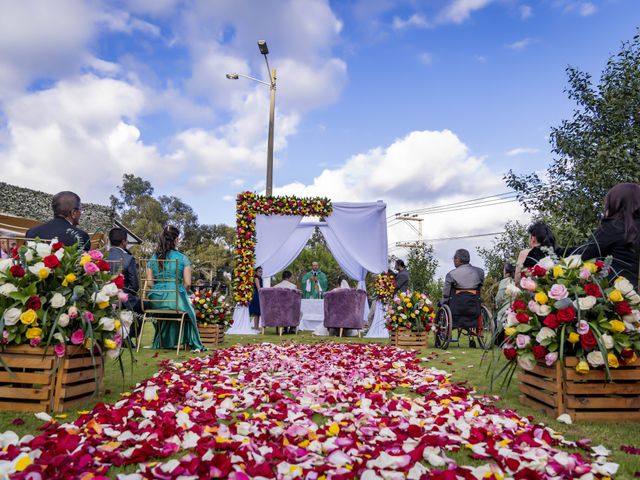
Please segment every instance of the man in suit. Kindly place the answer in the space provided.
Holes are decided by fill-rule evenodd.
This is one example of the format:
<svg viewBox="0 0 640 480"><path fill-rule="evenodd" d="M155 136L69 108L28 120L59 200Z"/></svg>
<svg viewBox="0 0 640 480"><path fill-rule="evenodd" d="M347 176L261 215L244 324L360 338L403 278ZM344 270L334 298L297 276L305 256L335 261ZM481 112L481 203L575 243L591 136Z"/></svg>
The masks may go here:
<svg viewBox="0 0 640 480"><path fill-rule="evenodd" d="M86 232L77 227L79 223L82 213L82 209L80 197L73 192L67 191L62 191L53 196L52 201L52 206L54 217L52 220L32 228L26 232L26 238L39 238L43 240L49 240L56 238L67 246L69 246L77 243L82 250L90 250L90 237Z"/></svg>
<svg viewBox="0 0 640 480"><path fill-rule="evenodd" d="M135 259L127 249L128 242L127 237L127 232L121 228L112 228L109 233L109 238L110 248L108 254L105 259L109 262L111 268L111 272L115 274L122 274L124 278L124 286L123 291L128 294L129 298L124 307L136 311L140 311L140 300L138 296L140 281Z"/></svg>
<svg viewBox="0 0 640 480"><path fill-rule="evenodd" d="M395 275L396 287L396 292L401 293L406 292L409 288L409 273L406 268L405 264L403 260L397 259L395 265L397 272Z"/></svg>

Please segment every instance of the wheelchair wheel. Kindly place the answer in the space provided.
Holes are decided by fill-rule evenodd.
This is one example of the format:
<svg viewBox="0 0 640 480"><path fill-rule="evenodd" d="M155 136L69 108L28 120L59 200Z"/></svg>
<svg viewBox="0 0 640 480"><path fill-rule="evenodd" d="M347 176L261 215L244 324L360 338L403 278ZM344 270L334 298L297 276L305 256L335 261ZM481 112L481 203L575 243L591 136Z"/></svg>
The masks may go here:
<svg viewBox="0 0 640 480"><path fill-rule="evenodd" d="M478 328L477 335L480 347L486 350L490 350L493 346L495 330L495 325L491 313L486 306L482 305L481 308L481 313L478 319Z"/></svg>
<svg viewBox="0 0 640 480"><path fill-rule="evenodd" d="M452 328L452 319L453 319L451 311L448 305L442 305L437 312L435 322L435 347L445 350L447 349L451 340Z"/></svg>

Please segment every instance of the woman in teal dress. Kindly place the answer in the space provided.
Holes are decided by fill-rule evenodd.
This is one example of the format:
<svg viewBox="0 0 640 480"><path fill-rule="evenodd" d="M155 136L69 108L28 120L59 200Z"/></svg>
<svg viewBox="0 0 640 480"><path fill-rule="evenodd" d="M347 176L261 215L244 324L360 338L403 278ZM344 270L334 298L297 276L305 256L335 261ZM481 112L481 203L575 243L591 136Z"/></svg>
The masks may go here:
<svg viewBox="0 0 640 480"><path fill-rule="evenodd" d="M197 326L195 313L187 291L191 286L192 269L188 257L176 250L180 232L175 226L166 226L160 235L155 254L147 263L146 273L149 287L151 287L149 294L150 308L176 310L175 294L171 290L175 290L176 278L178 278L178 310L188 313L183 324L182 341L190 346L193 351L202 351L206 350L202 344ZM159 321L153 341L153 348L176 348L178 343L180 323L172 321ZM167 260L177 260L177 269L174 262L159 262L158 259Z"/></svg>

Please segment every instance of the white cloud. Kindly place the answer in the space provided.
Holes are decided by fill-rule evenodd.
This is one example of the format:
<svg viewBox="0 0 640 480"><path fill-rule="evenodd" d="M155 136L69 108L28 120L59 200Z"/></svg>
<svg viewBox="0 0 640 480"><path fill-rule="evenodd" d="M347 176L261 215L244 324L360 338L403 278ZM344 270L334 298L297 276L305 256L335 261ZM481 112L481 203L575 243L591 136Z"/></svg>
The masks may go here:
<svg viewBox="0 0 640 480"><path fill-rule="evenodd" d="M415 13L405 20L397 16L394 17L392 23L392 28L396 30L401 30L412 27L417 28L425 28L429 27L429 23L424 15L419 13Z"/></svg>
<svg viewBox="0 0 640 480"><path fill-rule="evenodd" d="M458 24L468 20L473 12L481 9L490 4L492 0L454 0L442 10L438 16L438 23L454 23Z"/></svg>
<svg viewBox="0 0 640 480"><path fill-rule="evenodd" d="M510 156L514 156L526 154L534 154L538 152L539 150L535 148L523 147L517 147L505 152L505 155Z"/></svg>
<svg viewBox="0 0 640 480"><path fill-rule="evenodd" d="M581 16L589 16L595 13L597 9L596 8L594 4L590 2L585 2L587 3L582 3L579 7L578 11Z"/></svg>
<svg viewBox="0 0 640 480"><path fill-rule="evenodd" d="M531 6L524 4L526 5L523 5L519 6L519 12L520 16L522 19L526 19L532 16L533 14L533 10Z"/></svg>
<svg viewBox="0 0 640 480"><path fill-rule="evenodd" d="M432 55L428 52L423 52L418 55L418 59L422 64L426 65L430 65L433 63L433 59Z"/></svg>
<svg viewBox="0 0 640 480"><path fill-rule="evenodd" d="M524 39L516 41L510 44L506 45L506 48L516 51L522 51L525 49L534 42L533 39L529 38L524 38Z"/></svg>

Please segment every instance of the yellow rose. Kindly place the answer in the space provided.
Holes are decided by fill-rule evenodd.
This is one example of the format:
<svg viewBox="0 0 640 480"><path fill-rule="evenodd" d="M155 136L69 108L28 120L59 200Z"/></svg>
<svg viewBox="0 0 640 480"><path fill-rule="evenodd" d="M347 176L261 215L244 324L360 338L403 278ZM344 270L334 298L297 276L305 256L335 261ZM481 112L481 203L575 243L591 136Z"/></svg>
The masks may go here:
<svg viewBox="0 0 640 480"><path fill-rule="evenodd" d="M46 279L49 275L49 269L45 267L41 268L40 268L38 272L38 277L41 279Z"/></svg>
<svg viewBox="0 0 640 480"><path fill-rule="evenodd" d="M91 261L91 256L87 254L84 255L83 254L80 260L80 265L83 266L87 263Z"/></svg>
<svg viewBox="0 0 640 480"><path fill-rule="evenodd" d="M34 327L36 328L29 328L26 332L26 338L29 339L39 338L42 337L42 329L40 328Z"/></svg>
<svg viewBox="0 0 640 480"><path fill-rule="evenodd" d="M609 293L608 297L611 301L616 302L620 302L624 300L624 298L622 294L619 290L615 289L613 291Z"/></svg>
<svg viewBox="0 0 640 480"><path fill-rule="evenodd" d="M106 302L101 302L96 305L101 309L105 309L110 305L109 301L104 301Z"/></svg>
<svg viewBox="0 0 640 480"><path fill-rule="evenodd" d="M598 270L597 266L592 262L586 262L581 266L584 268L588 269L592 274L597 272Z"/></svg>
<svg viewBox="0 0 640 480"><path fill-rule="evenodd" d="M535 301L542 305L548 303L548 296L543 292L537 292L535 296Z"/></svg>
<svg viewBox="0 0 640 480"><path fill-rule="evenodd" d="M588 363L584 360L580 360L578 364L577 364L575 368L578 373L585 374L589 372L589 367Z"/></svg>
<svg viewBox="0 0 640 480"><path fill-rule="evenodd" d="M608 353L607 358L608 363L609 367L614 368L618 368L619 366L618 358L617 358L615 354L611 353Z"/></svg>
<svg viewBox="0 0 640 480"><path fill-rule="evenodd" d="M609 322L610 326L610 330L616 332L624 332L625 328L625 326L623 322L619 320L612 320Z"/></svg>
<svg viewBox="0 0 640 480"><path fill-rule="evenodd" d="M515 335L517 331L516 330L514 327L506 327L504 331L506 336L510 336L508 337Z"/></svg>
<svg viewBox="0 0 640 480"><path fill-rule="evenodd" d="M626 365L635 363L636 362L638 358L634 351L634 353L631 358L625 361L623 358L623 363L627 364Z"/></svg>
<svg viewBox="0 0 640 480"><path fill-rule="evenodd" d="M204 304L205 303L205 299L200 299L199 302L200 304Z"/></svg>
<svg viewBox="0 0 640 480"><path fill-rule="evenodd" d="M412 308L412 304L409 302L406 304L407 308Z"/></svg>
<svg viewBox="0 0 640 480"><path fill-rule="evenodd" d="M553 267L552 271L554 278L558 278L563 276L564 274L564 270L561 265L557 265Z"/></svg>
<svg viewBox="0 0 640 480"><path fill-rule="evenodd" d="M72 283L76 281L77 279L76 275L72 273L70 273L66 275L62 283L62 285L66 287L67 286Z"/></svg>
<svg viewBox="0 0 640 480"><path fill-rule="evenodd" d="M414 318L415 320L416 316L414 313L412 313L410 314L411 318Z"/></svg>
<svg viewBox="0 0 640 480"><path fill-rule="evenodd" d="M113 349L117 348L117 346L116 342L111 339L105 339L104 344L104 346L108 349Z"/></svg>
<svg viewBox="0 0 640 480"><path fill-rule="evenodd" d="M119 330L121 326L121 322L120 321L116 319L114 322L114 328L117 332Z"/></svg>
<svg viewBox="0 0 640 480"><path fill-rule="evenodd" d="M23 324L30 325L37 321L38 317L36 312L32 309L30 309L20 315L20 319Z"/></svg>
<svg viewBox="0 0 640 480"><path fill-rule="evenodd" d="M568 340L569 342L574 344L578 342L580 339L580 338L579 334L575 332L571 332L569 335Z"/></svg>

